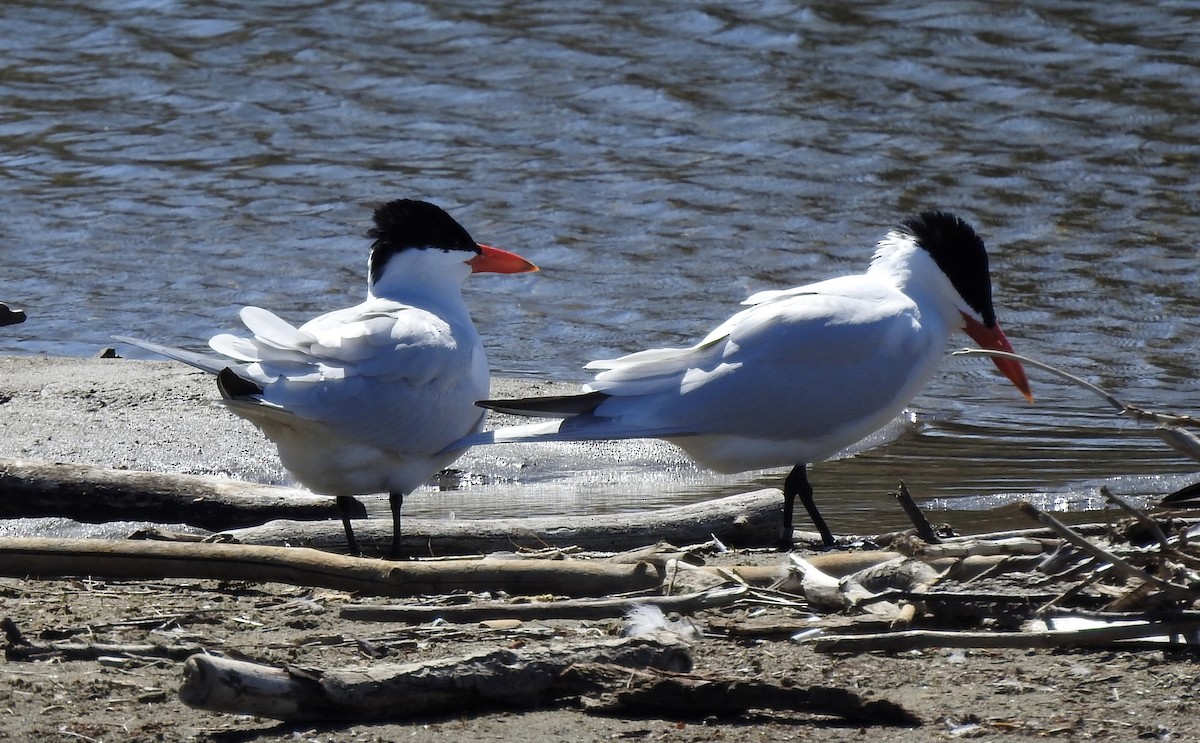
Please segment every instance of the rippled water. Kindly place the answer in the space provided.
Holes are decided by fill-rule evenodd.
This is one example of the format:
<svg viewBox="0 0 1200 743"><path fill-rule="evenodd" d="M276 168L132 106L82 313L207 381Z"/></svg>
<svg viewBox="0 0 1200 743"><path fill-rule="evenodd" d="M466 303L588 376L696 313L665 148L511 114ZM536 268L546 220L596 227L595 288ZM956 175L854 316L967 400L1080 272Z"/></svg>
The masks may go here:
<svg viewBox="0 0 1200 743"><path fill-rule="evenodd" d="M468 292L496 371L581 381L585 361L648 346L688 343L731 312L752 291L793 285L859 269L888 225L927 205L968 215L989 242L1000 318L1018 350L1069 368L1138 404L1194 414L1197 402L1197 168L1200 158L1200 8L1188 3L1137 5L1101 2L739 3L726 7L682 3L302 2L252 4L176 2L5 3L0 9L0 299L28 310L29 322L0 330L0 352L92 355L117 331L191 346L234 326L240 305L262 305L296 321L362 296L367 224L372 206L399 196L434 199L482 241L517 249L544 267L535 277L475 277ZM914 404L920 425L887 447L815 468L812 479L836 529L893 519L894 507L880 496L903 475L918 497L1037 493L1058 501L1090 495L1100 481L1134 494L1157 494L1189 480L1200 467L1173 454L1137 425L1117 420L1086 393L1034 373L1038 405L1028 406L980 360L953 360ZM627 492L630 500L687 498L746 485L695 473L696 488Z"/></svg>

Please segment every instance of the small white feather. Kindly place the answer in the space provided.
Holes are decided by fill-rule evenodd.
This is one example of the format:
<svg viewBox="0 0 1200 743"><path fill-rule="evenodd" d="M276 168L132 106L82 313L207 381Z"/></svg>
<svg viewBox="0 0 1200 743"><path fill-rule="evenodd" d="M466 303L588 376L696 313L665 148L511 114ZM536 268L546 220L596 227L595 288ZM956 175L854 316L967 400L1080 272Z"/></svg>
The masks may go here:
<svg viewBox="0 0 1200 743"><path fill-rule="evenodd" d="M639 637L665 633L673 634L686 641L700 640L701 635L700 631L692 621L686 617L676 621L669 620L658 606L651 604L639 604L634 606L626 613L624 620L623 635L630 637Z"/></svg>

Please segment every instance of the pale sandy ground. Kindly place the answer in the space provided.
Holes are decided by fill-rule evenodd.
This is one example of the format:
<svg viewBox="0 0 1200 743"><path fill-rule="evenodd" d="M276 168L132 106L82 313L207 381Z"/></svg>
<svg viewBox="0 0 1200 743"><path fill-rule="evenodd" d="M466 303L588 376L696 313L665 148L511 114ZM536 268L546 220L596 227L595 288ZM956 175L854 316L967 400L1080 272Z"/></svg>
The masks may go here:
<svg viewBox="0 0 1200 743"><path fill-rule="evenodd" d="M945 650L830 657L784 639L732 640L711 633L695 646L697 670L806 685L826 684L901 703L925 720L917 730L867 729L794 714L766 712L732 719L651 719L593 716L577 710L473 712L402 723L365 723L330 727L282 726L270 720L198 712L176 698L181 663L174 661L6 661L0 668L0 739L74 741L292 741L552 741L953 740L1200 740L1194 697L1200 667L1191 653L1135 650L1077 652ZM66 637L97 642L191 642L269 662L329 667L370 664L360 640L388 653L388 660L413 661L455 655L469 649L592 637L614 632L614 622L533 622L512 631L355 623L339 618L337 608L353 596L289 586L217 583L212 581L45 581L5 579L0 580L0 612L28 637L44 641ZM287 482L269 447L253 429L216 406L211 380L171 362L0 357L0 456L177 472L226 473L267 482ZM626 448L539 453L537 467L567 466L571 456L596 457L588 466L595 471L629 457L679 457L668 449L640 444ZM464 469L496 476L532 465L517 453L474 453ZM499 394L521 394L566 389L529 381L500 381ZM714 562L777 561L775 554L710 556ZM700 614L699 625L718 616L745 618L749 610L740 608ZM769 608L762 617L793 621L800 612Z"/></svg>
<svg viewBox="0 0 1200 743"><path fill-rule="evenodd" d="M221 407L212 376L175 362L116 359L91 359L0 356L0 410L4 415L0 438L0 456L29 457L53 461L82 462L99 466L201 474L225 474L259 482L286 484L291 480L279 464L270 443L252 426ZM574 386L500 378L493 386L496 395L542 394L547 390L567 392ZM477 449L469 455L472 464L500 458L489 451L503 451L499 446L495 450Z"/></svg>
<svg viewBox="0 0 1200 743"><path fill-rule="evenodd" d="M268 484L294 485L279 463L273 447L253 426L222 408L211 376L175 362L116 359L92 359L0 356L0 411L5 417L0 433L0 455L163 472L221 475ZM693 487L737 478L722 478L692 465L675 447L654 440L589 444L502 445L472 449L451 466L467 476L447 481L446 489L427 485L405 501L405 515L433 518L483 518L514 515L553 515L581 510L599 512L669 504ZM576 385L526 379L495 379L492 395L508 397L577 391ZM386 518L386 497L363 498L372 517ZM739 492L761 488L750 483Z"/></svg>

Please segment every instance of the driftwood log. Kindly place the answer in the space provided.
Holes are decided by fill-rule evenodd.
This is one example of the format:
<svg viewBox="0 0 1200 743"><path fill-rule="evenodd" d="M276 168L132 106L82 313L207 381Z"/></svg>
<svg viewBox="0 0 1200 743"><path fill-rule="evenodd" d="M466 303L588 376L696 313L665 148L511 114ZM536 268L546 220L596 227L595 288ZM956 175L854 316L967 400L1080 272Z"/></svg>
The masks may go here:
<svg viewBox="0 0 1200 743"><path fill-rule="evenodd" d="M574 547L591 551L617 551L641 547L656 539L682 545L708 541L714 535L726 544L741 546L763 546L775 543L781 520L781 493L773 488L686 505L645 512L599 515L473 520L436 520L405 517L402 540L406 555L431 556L482 554L523 548ZM338 523L300 523L281 521L253 527L225 530L224 535L244 544L269 545L290 545L344 550L345 541ZM356 522L355 528L363 553L380 554L391 544L391 522L385 519Z"/></svg>
<svg viewBox="0 0 1200 743"><path fill-rule="evenodd" d="M0 518L63 517L86 523L132 520L168 524L181 523L211 531L248 526L282 518L301 520L335 520L341 518L334 499L293 489L251 483L212 476L169 474L5 458L0 458ZM354 518L365 518L366 511L358 502ZM336 530L341 530L340 522L335 522Z"/></svg>
<svg viewBox="0 0 1200 743"><path fill-rule="evenodd" d="M345 536L334 499L298 490L209 476L108 469L83 465L0 458L0 518L63 517L86 523L145 521L161 524L182 524L222 533L242 544L313 547L329 551L346 552ZM770 489L688 505L632 514L471 520L405 518L403 540L406 554L424 556L483 554L523 548L574 547L589 550L617 551L644 546L651 539L682 544L705 542L714 536L733 546L769 545L776 538L781 515L779 491ZM383 555L391 544L391 522L386 519L366 519L366 510L353 501L356 533L365 554Z"/></svg>
<svg viewBox="0 0 1200 743"><path fill-rule="evenodd" d="M194 643L174 645L147 643L128 644L69 642L51 642L49 643L31 643L22 645L10 644L5 648L4 656L6 661L44 661L53 659L68 660L98 660L104 658L115 658L166 659L181 661L195 654L204 652L204 648Z"/></svg>
<svg viewBox="0 0 1200 743"><path fill-rule="evenodd" d="M336 589L365 595L400 596L450 593L456 591L504 591L514 595L551 593L569 596L597 596L656 588L662 583L659 569L647 563L621 564L579 560L452 560L432 562L396 562L344 556L308 549L201 543L186 543L85 539L0 538L0 577L88 576L105 579L205 578L223 580L272 582Z"/></svg>
<svg viewBox="0 0 1200 743"><path fill-rule="evenodd" d="M196 654L185 663L180 699L190 706L211 711L260 716L292 722L325 722L400 719L452 713L458 715L501 709L524 709L582 702L584 707L597 712L690 719L743 714L753 710L790 711L840 718L859 724L918 726L921 720L900 706L881 698L867 701L854 692L830 687L802 687L709 674L691 675L691 652L670 634L608 641L586 646L486 651L458 658L406 664L378 664L363 668L324 670L288 666L283 668Z"/></svg>
<svg viewBox="0 0 1200 743"><path fill-rule="evenodd" d="M574 690L562 688L558 680L565 669L579 663L600 663L626 667L687 671L691 669L691 653L685 645L668 638L628 638L587 645L516 650L497 649L455 658L407 664L377 663L366 667L329 670L270 666L205 655L196 655L186 660L180 699L191 707L220 712L252 715L288 721L367 721L500 708L526 708L542 706Z"/></svg>

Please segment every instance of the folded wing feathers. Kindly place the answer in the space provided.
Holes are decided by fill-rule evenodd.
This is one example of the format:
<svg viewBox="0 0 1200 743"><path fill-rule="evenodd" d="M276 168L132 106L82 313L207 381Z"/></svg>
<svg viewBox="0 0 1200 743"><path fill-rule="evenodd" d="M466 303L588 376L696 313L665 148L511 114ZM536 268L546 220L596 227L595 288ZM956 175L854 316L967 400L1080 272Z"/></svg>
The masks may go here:
<svg viewBox="0 0 1200 743"><path fill-rule="evenodd" d="M714 333L695 346L679 349L650 349L615 359L590 362L585 368L601 370L592 381L584 385L585 390L603 392L616 396L629 396L653 394L679 388L686 374L692 369L713 367L719 363L725 351L725 341L729 338L727 333Z"/></svg>
<svg viewBox="0 0 1200 743"><path fill-rule="evenodd" d="M283 350L305 350L316 340L312 335L296 328L269 311L258 307L247 306L240 311L239 316L247 328L252 332L259 343Z"/></svg>
<svg viewBox="0 0 1200 743"><path fill-rule="evenodd" d="M393 364L397 361L386 354L380 357L379 347L397 344L396 334L410 333L413 329L399 322L397 314L383 313L365 315L356 321L346 321L340 316L337 322L321 322L324 318L297 329L268 311L253 307L245 307L241 313L242 320L255 336L250 338L226 334L215 335L208 343L215 351L244 362L258 362L262 364L264 374L271 377L310 373L318 368L330 371L327 367L340 367L348 363L359 364L359 371L369 375L373 372L362 364L378 357L382 365Z"/></svg>
<svg viewBox="0 0 1200 743"><path fill-rule="evenodd" d="M253 340L230 334L219 334L210 338L209 345L214 351L235 359L246 362L260 361L262 354L260 348Z"/></svg>

